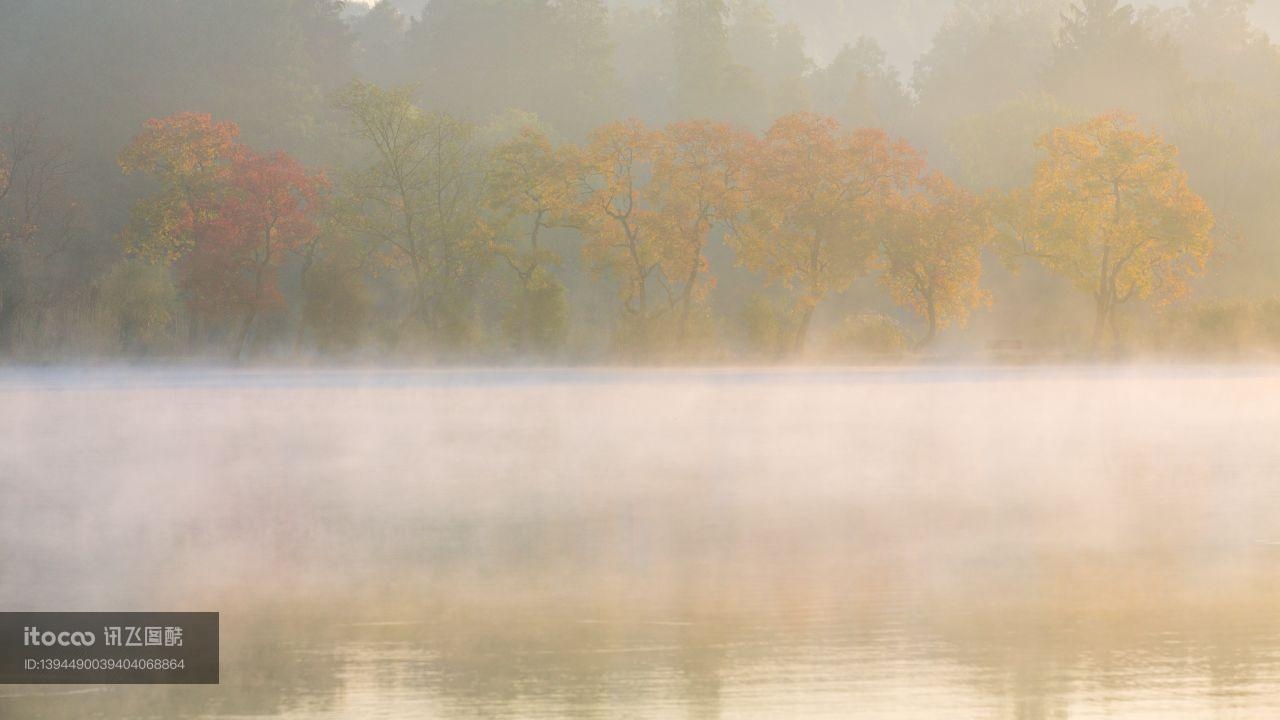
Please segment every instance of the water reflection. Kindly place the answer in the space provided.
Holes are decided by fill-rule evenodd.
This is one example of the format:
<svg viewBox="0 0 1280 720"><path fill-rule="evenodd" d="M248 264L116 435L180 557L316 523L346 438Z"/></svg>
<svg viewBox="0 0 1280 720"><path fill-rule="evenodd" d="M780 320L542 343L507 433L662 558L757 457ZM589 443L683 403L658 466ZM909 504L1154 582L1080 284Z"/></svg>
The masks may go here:
<svg viewBox="0 0 1280 720"><path fill-rule="evenodd" d="M0 717L525 718L922 718L1265 717L1280 714L1280 550L1273 527L1279 504L1280 375L1267 371L1181 371L1177 373L1006 371L751 376L740 382L678 374L585 383L548 374L520 384L485 374L371 376L359 374L257 376L242 384L179 375L158 386L71 378L0 382L6 411L0 426L0 603L9 608L217 609L223 612L223 685L218 687L0 688Z"/></svg>

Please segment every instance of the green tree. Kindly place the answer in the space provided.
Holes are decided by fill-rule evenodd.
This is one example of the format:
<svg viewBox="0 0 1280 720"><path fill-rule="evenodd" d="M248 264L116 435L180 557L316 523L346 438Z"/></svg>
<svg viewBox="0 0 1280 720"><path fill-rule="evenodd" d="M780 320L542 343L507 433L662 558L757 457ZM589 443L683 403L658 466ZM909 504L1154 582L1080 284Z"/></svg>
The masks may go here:
<svg viewBox="0 0 1280 720"><path fill-rule="evenodd" d="M426 330L431 341L441 347L456 346L467 339L472 329L472 304L477 283L492 257L489 229L483 218L483 159L471 125L444 114L423 112L413 104L410 89L385 90L356 81L336 96L336 106L345 112L370 151L369 163L346 178L345 189L358 211L350 215L355 225L351 230L364 239L388 266L405 271L411 288L405 301L401 330L415 326Z"/></svg>
<svg viewBox="0 0 1280 720"><path fill-rule="evenodd" d="M491 153L487 185L487 202L494 214L498 240L496 252L518 278L519 289L506 314L505 328L516 350L535 349L545 353L553 350L565 334L564 287L549 271L561 262L560 255L546 246L547 232L566 223L575 198L574 165L572 154L566 149L555 147L545 133L533 126L524 126L517 136L498 145Z"/></svg>

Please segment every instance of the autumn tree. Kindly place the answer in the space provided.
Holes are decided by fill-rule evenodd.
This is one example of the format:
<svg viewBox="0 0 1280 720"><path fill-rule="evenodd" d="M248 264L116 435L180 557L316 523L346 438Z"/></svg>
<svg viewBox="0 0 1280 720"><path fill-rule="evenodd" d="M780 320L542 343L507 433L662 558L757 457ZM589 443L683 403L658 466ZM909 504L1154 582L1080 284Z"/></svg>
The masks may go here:
<svg viewBox="0 0 1280 720"><path fill-rule="evenodd" d="M645 198L645 187L659 143L658 135L637 119L607 124L596 130L576 157L576 172L579 189L571 222L585 237L584 255L597 271L610 273L619 281L626 335L636 349L643 351L649 344L650 324L668 308L651 300L652 286L660 283L661 254L657 215Z"/></svg>
<svg viewBox="0 0 1280 720"><path fill-rule="evenodd" d="M283 301L278 288L278 271L288 254L312 240L318 232L317 218L322 208L322 196L328 185L324 175L311 172L283 152L265 155L242 150L234 159L228 178L229 186L217 206L214 232L200 259L212 259L220 271L205 274L216 288L228 294L216 300L241 308L241 318L232 343L232 358L240 357L254 321L263 310L280 305Z"/></svg>
<svg viewBox="0 0 1280 720"><path fill-rule="evenodd" d="M1093 295L1096 311L1091 349L1099 349L1105 330L1111 328L1113 343L1118 343L1117 310L1129 300L1153 298L1163 303L1187 294L1190 280L1202 273L1213 248L1214 218L1203 199L1190 189L1186 173L1179 166L1177 148L1138 126L1135 118L1114 112L1070 128L1056 129L1038 142L1047 156L1038 164L1032 185L1007 197L1005 215L1016 255L1038 257L1046 266Z"/></svg>
<svg viewBox="0 0 1280 720"><path fill-rule="evenodd" d="M159 183L160 190L133 204L130 226L124 231L128 247L133 253L153 261L176 261L195 248L208 230L213 208L225 188L232 161L241 149L237 141L239 128L232 122L214 122L209 114L187 112L147 120L141 133L135 136L119 157L119 165L125 174L142 173Z"/></svg>
<svg viewBox="0 0 1280 720"><path fill-rule="evenodd" d="M993 238L992 226L980 202L939 173L931 173L921 178L912 191L892 199L880 234L881 284L886 287L895 300L925 320L927 330L917 347L925 347L932 343L938 330L952 322L965 323L972 309L989 301L989 295L980 285L982 270L981 251Z"/></svg>
<svg viewBox="0 0 1280 720"><path fill-rule="evenodd" d="M740 214L745 206L744 166L754 144L751 136L727 124L708 121L687 121L670 125L658 137L648 195L655 212L654 221L658 235L660 271L676 308L676 341L682 344L688 342L691 316L695 307L705 300L714 280L710 276L706 250L713 227Z"/></svg>
<svg viewBox="0 0 1280 720"><path fill-rule="evenodd" d="M385 255L390 265L406 270L411 286L401 327L415 324L425 329L436 344L455 345L468 334L472 300L478 278L492 256L488 229L483 220L483 164L471 125L444 114L425 113L413 104L409 89L385 90L356 80L336 96L336 105L349 115L356 132L373 151L370 163L348 177L345 188L360 211L352 215L358 226L354 229Z"/></svg>
<svg viewBox="0 0 1280 720"><path fill-rule="evenodd" d="M123 234L126 249L131 255L151 264L178 266L181 294L189 312L189 342L197 342L208 306L202 301L193 254L210 235L215 207L224 191L232 160L240 149L237 140L240 129L232 122L215 122L209 114L188 112L149 120L120 155L118 163L125 174L143 174L153 179L160 187L155 192L135 202L131 209L131 219Z"/></svg>
<svg viewBox="0 0 1280 720"><path fill-rule="evenodd" d="M566 223L575 198L572 152L568 149L555 147L545 133L533 126L525 125L517 136L499 144L491 153L486 188L488 205L493 214L498 237L495 252L510 268L519 282L519 295L507 317L508 330L518 350L532 346L543 351L550 350L563 334L565 317L564 287L549 271L561 261L560 255L545 245L546 232Z"/></svg>
<svg viewBox="0 0 1280 720"><path fill-rule="evenodd" d="M326 183L324 176L310 172L285 153L262 155L237 142L238 129L232 122L214 122L209 114L185 113L149 120L120 156L120 167L127 173L145 173L158 182L160 189L134 204L131 222L124 235L129 253L153 264L177 266L185 301L192 316L193 339L199 318L215 321L238 317L238 325L232 334L231 355L239 357L255 319L263 309L280 304L276 274L288 251L312 237Z"/></svg>
<svg viewBox="0 0 1280 720"><path fill-rule="evenodd" d="M747 168L747 210L733 222L729 238L743 265L796 292L795 327L788 349L793 353L802 352L815 308L830 294L842 292L868 272L878 250L876 230L886 206L919 175L922 161L907 143L892 140L882 130L841 131L835 120L809 113L798 113L781 118L766 132L762 144Z"/></svg>

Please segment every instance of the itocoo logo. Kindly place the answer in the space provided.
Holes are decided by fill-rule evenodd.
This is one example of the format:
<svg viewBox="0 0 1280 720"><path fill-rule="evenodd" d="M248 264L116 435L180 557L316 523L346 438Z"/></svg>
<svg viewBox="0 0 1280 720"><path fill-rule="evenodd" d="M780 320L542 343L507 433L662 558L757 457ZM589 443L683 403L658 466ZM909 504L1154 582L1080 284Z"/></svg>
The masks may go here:
<svg viewBox="0 0 1280 720"><path fill-rule="evenodd" d="M84 647L93 646L97 640L93 632L56 632L48 631L42 632L36 627L24 627L24 646L43 646L50 647L54 646L67 647L71 646Z"/></svg>

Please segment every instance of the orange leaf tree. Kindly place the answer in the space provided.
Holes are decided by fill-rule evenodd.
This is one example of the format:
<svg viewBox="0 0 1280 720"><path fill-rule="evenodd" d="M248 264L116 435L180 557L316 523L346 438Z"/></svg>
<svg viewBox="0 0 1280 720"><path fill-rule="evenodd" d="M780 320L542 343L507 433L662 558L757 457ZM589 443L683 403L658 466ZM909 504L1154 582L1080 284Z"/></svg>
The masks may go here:
<svg viewBox="0 0 1280 720"><path fill-rule="evenodd" d="M639 350L653 350L656 339L653 326L660 318L671 331L665 339L680 347L688 342L691 315L713 287L705 252L712 230L719 223L741 213L745 203L744 163L752 143L750 136L726 124L707 121L678 122L662 130L651 130L635 119L606 125L596 131L576 158L580 188L572 222L588 240L583 251L596 268L607 271L620 280L624 315L630 339Z"/></svg>
<svg viewBox="0 0 1280 720"><path fill-rule="evenodd" d="M606 124L592 133L587 143L578 152L575 161L579 190L571 222L585 237L584 255L597 271L607 272L618 278L628 339L639 349L645 349L649 341L649 326L665 309L651 302L651 284L660 284L661 250L659 221L656 212L650 205L645 191L659 143L659 136L636 119Z"/></svg>
<svg viewBox="0 0 1280 720"><path fill-rule="evenodd" d="M745 206L744 165L754 145L752 136L727 124L708 121L689 121L670 124L658 138L649 195L657 214L655 219L659 233L659 259L661 273L672 293L671 299L677 308L676 339L681 343L687 342L691 314L695 306L704 300L714 284L705 254L712 230L719 223L739 215Z"/></svg>
<svg viewBox="0 0 1280 720"><path fill-rule="evenodd" d="M284 152L262 155L245 150L237 154L228 177L228 189L222 196L216 210L217 217L207 252L199 254L210 280L227 292L211 297L214 302L241 310L240 324L233 341L232 356L239 357L254 321L262 310L277 306L282 302L278 287L278 271L287 253L297 249L314 238L318 231L317 219L323 204L323 194L329 185L324 176L310 171Z"/></svg>
<svg viewBox="0 0 1280 720"><path fill-rule="evenodd" d="M745 266L798 293L795 330L789 347L793 353L802 352L814 310L828 294L841 292L869 271L877 250L877 231L886 208L919 174L923 164L917 153L903 141L894 142L881 130L842 132L834 119L808 113L797 113L779 119L765 134L762 145L746 169L747 209L733 222L730 239Z"/></svg>
<svg viewBox="0 0 1280 720"><path fill-rule="evenodd" d="M1072 127L1055 130L1041 139L1038 146L1048 155L1038 165L1031 187L1015 192L1007 199L1010 235L1015 253L1039 258L1048 267L1094 297L1096 312L1091 348L1097 350L1107 327L1111 328L1113 343L1119 340L1116 309L1133 298L1154 299L1162 303L1184 296L1189 290L1189 281L1202 273L1213 249L1214 217L1203 199L1189 188L1187 174L1179 167L1177 148L1154 133L1141 130L1133 117L1115 112Z"/></svg>

